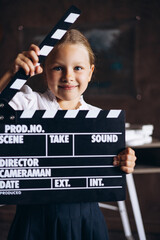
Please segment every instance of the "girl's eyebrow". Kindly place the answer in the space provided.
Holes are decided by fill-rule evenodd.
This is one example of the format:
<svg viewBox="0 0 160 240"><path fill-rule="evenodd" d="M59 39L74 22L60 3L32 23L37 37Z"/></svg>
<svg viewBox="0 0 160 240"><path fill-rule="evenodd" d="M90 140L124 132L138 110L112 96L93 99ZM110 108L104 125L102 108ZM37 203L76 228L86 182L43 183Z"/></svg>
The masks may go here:
<svg viewBox="0 0 160 240"><path fill-rule="evenodd" d="M62 64L62 61L60 60L55 60L50 63L52 64L58 64L56 63L61 64Z"/></svg>
<svg viewBox="0 0 160 240"><path fill-rule="evenodd" d="M74 64L76 65L86 65L82 62L78 62L76 63Z"/></svg>
<svg viewBox="0 0 160 240"><path fill-rule="evenodd" d="M62 62L58 61L53 61L48 64L49 66L58 65L64 65Z"/></svg>
<svg viewBox="0 0 160 240"><path fill-rule="evenodd" d="M48 65L65 65L65 63L64 62L60 60L61 61L58 60L56 60L52 62ZM74 62L74 65L77 65L75 66L80 65L86 65L82 62Z"/></svg>

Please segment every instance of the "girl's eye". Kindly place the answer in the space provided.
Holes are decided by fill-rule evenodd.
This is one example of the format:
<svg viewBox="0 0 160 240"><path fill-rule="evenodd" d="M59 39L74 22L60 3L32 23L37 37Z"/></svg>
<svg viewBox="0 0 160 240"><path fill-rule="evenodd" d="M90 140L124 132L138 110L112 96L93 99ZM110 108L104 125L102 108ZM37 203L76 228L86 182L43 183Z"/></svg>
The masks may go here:
<svg viewBox="0 0 160 240"><path fill-rule="evenodd" d="M58 71L62 71L62 67L61 66L57 66L53 68L53 70Z"/></svg>
<svg viewBox="0 0 160 240"><path fill-rule="evenodd" d="M77 66L76 65L75 70L79 70L77 71L82 70L82 67L78 66Z"/></svg>

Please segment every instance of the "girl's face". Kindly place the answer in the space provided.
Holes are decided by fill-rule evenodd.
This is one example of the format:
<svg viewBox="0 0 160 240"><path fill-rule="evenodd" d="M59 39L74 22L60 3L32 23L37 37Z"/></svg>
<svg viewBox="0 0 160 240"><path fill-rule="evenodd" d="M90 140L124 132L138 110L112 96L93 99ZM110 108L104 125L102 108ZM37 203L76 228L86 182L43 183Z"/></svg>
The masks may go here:
<svg viewBox="0 0 160 240"><path fill-rule="evenodd" d="M49 89L51 90L56 97L59 104L62 109L73 109L77 108L79 103L80 97L86 89L91 79L94 69L94 65L90 65L89 56L87 49L83 45L79 44L65 44L59 47L56 51L52 53L47 57L45 65L45 74Z"/></svg>

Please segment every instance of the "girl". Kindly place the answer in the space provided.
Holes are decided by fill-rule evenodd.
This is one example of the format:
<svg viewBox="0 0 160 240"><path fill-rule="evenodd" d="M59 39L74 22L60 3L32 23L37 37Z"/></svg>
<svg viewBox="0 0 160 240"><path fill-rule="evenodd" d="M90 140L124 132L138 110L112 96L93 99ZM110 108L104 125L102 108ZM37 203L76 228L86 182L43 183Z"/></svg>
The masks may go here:
<svg viewBox="0 0 160 240"><path fill-rule="evenodd" d="M6 75L6 79L10 78L12 74L17 72L19 68L23 68L26 74L32 75L43 72L43 75L48 88L44 93L33 92L29 86L25 85L15 96L10 102L10 104L15 110L30 109L46 109L50 110L55 109L67 110L72 109L80 109L85 110L96 109L96 107L90 105L85 102L82 95L86 89L91 79L94 69L94 55L86 38L77 30L69 30L54 48L47 57L43 66L36 66L38 62L38 58L39 48L32 44L29 50L18 55L11 70ZM97 203L74 203L70 204L58 204L17 206L16 215L9 233L8 240L82 240L107 240L108 238L107 228L103 217ZM116 157L115 156L113 164L120 167L124 171L127 173L133 172L136 158L134 152L131 148L127 148Z"/></svg>

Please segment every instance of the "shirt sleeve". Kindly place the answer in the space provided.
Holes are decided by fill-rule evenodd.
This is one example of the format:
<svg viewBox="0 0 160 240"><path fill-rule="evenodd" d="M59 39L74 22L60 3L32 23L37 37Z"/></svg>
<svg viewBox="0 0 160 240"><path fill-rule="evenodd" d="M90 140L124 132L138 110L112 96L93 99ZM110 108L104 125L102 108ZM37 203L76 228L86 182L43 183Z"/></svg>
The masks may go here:
<svg viewBox="0 0 160 240"><path fill-rule="evenodd" d="M16 93L16 94L11 100L9 103L10 106L15 110L21 110L28 109L32 109L37 107L37 103L38 93L32 91L32 90L29 86L25 85L24 85L21 90L20 92Z"/></svg>

